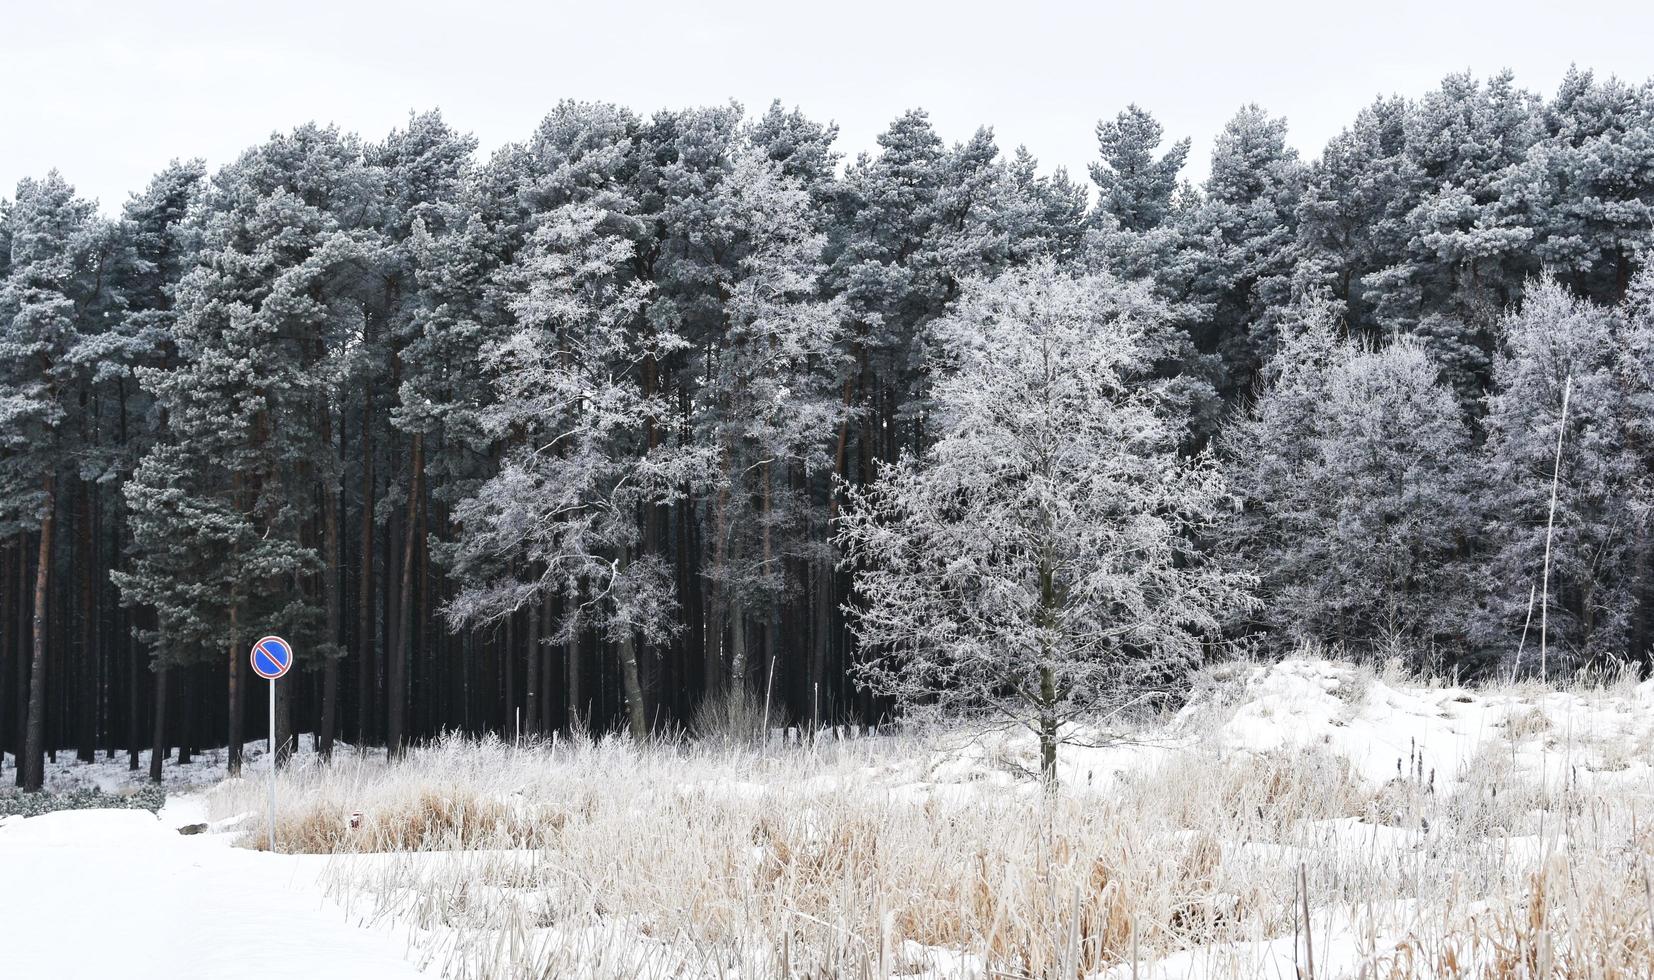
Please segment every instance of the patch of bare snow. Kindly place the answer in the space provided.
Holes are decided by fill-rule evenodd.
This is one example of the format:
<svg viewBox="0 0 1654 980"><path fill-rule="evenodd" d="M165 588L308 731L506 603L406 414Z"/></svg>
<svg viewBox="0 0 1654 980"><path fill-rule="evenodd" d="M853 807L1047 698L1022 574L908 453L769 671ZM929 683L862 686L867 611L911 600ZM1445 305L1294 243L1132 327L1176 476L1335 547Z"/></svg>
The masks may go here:
<svg viewBox="0 0 1654 980"><path fill-rule="evenodd" d="M188 797L170 800L159 817L142 810L78 810L0 820L0 862L6 885L0 888L0 920L8 923L3 972L8 977L66 980L178 980L184 978L247 980L302 977L306 980L389 980L426 976L406 959L406 939L384 929L360 927L323 895L316 879L327 861L323 857L274 855L233 847L228 834L179 835L177 827L205 820L200 802Z"/></svg>

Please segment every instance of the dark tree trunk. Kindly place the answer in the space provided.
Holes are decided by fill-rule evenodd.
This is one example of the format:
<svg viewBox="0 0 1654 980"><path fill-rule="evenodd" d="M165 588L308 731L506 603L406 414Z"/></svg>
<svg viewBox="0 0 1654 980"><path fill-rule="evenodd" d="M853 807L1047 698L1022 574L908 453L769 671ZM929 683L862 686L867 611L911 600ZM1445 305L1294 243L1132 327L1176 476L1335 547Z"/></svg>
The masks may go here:
<svg viewBox="0 0 1654 980"><path fill-rule="evenodd" d="M419 502L423 492L423 436L416 433L412 438L410 490L406 507L400 591L395 620L395 648L392 652L387 675L388 714L387 739L388 756L399 758L405 751L404 732L407 692L406 673L410 659L410 650L415 560Z"/></svg>
<svg viewBox="0 0 1654 980"><path fill-rule="evenodd" d="M15 607L9 600L9 584L19 580L12 570L15 563L21 561L22 536L18 535L12 543L8 543L3 551L3 559L0 563L0 581L5 587L0 589L0 772L4 772L4 754L9 744L7 691L9 676L16 673L10 667L13 659L22 659L22 650L13 646L14 631L12 624ZM15 757L20 766L21 755L18 751Z"/></svg>
<svg viewBox="0 0 1654 980"><path fill-rule="evenodd" d="M13 743L14 750L15 784L20 787L24 784L24 774L27 767L24 763L27 743L27 723L30 692L29 674L30 662L29 650L30 636L30 590L28 586L28 538L26 534L19 534L16 585L17 613L16 654L14 696L15 737Z"/></svg>
<svg viewBox="0 0 1654 980"><path fill-rule="evenodd" d="M176 764L181 766L191 763L194 738L195 707L194 703L196 664L179 668L174 699L177 703L177 722L174 727L175 739L178 749Z"/></svg>
<svg viewBox="0 0 1654 980"><path fill-rule="evenodd" d="M286 767L295 748L295 741L292 723L292 706L298 674L290 674L281 681L276 682L275 753L275 764L279 767Z"/></svg>
<svg viewBox="0 0 1654 980"><path fill-rule="evenodd" d="M428 498L419 493L415 498L418 517L414 546L419 557L418 600L414 608L418 610L417 630L412 636L411 654L416 652L421 666L418 704L422 707L416 724L409 727L413 732L427 733L440 724L435 708L434 688L438 685L429 682L435 670L431 658L435 644L429 629L430 590L429 551L425 544L429 531L429 507Z"/></svg>
<svg viewBox="0 0 1654 980"><path fill-rule="evenodd" d="M515 628L515 616L506 616L504 623L503 651L500 658L503 681L505 708L504 728L510 740L515 741L520 737L520 722L517 710L517 703L515 685Z"/></svg>
<svg viewBox="0 0 1654 980"><path fill-rule="evenodd" d="M619 645L619 665L631 737L640 742L646 739L648 734L647 718L643 698L633 630L628 628L623 633ZM629 564L630 556L623 551L620 568L623 572Z"/></svg>
<svg viewBox="0 0 1654 980"><path fill-rule="evenodd" d="M539 604L537 600L529 603L525 611L526 632L525 643L525 690L524 727L528 735L539 734L540 696L540 659Z"/></svg>
<svg viewBox="0 0 1654 980"><path fill-rule="evenodd" d="M165 733L166 708L168 689L168 669L164 664L158 666L155 672L154 703L152 722L151 755L149 770L149 777L152 782L158 783L162 781L163 763L169 753Z"/></svg>
<svg viewBox="0 0 1654 980"><path fill-rule="evenodd" d="M1057 695L1053 670L1049 666L1040 670L1041 684L1041 709L1039 721L1039 741L1041 756L1041 777L1048 790L1054 790L1057 785L1057 772L1056 767L1058 736L1058 722L1055 710Z"/></svg>
<svg viewBox="0 0 1654 980"><path fill-rule="evenodd" d="M129 771L139 771L142 736L141 704L144 667L141 651L127 629L122 629L120 633L126 654L125 659L128 665L127 729L128 737Z"/></svg>
<svg viewBox="0 0 1654 980"><path fill-rule="evenodd" d="M48 475L43 482L45 500L39 535L39 550L35 577L29 702L24 754L24 775L23 788L28 792L39 792L43 786L45 741L47 604L52 562L52 542L55 519L55 475Z"/></svg>
<svg viewBox="0 0 1654 980"><path fill-rule="evenodd" d="M360 747L371 743L374 726L376 651L374 512L375 470L372 437L372 420L373 398L371 384L365 399L361 450L363 460L360 562L359 577L357 650L357 707L358 715L357 738Z"/></svg>
<svg viewBox="0 0 1654 980"><path fill-rule="evenodd" d="M322 700L318 750L324 760L331 761L336 729L339 686L339 643L341 630L339 488L331 478L323 490L324 532L324 547L326 551L326 568L325 599L327 623L326 641L330 647L324 654ZM331 444L331 423L324 422L324 440Z"/></svg>
<svg viewBox="0 0 1654 980"><path fill-rule="evenodd" d="M830 554L819 563L816 574L815 590L816 600L812 646L808 674L809 689L804 693L808 699L811 734L819 730L821 723L821 696L826 663L829 656L832 631L832 603L834 579L833 560Z"/></svg>
<svg viewBox="0 0 1654 980"><path fill-rule="evenodd" d="M542 633L545 640L540 644L539 653L543 689L542 693L540 717L538 723L541 734L554 731L553 709L554 671L553 673L554 653L549 640L554 633L556 617L551 596L545 596L541 603L542 625Z"/></svg>
<svg viewBox="0 0 1654 980"><path fill-rule="evenodd" d="M569 725L571 732L583 724L589 723L588 712L582 699L582 680L580 638L578 633L571 633L566 645L567 675L567 696Z"/></svg>
<svg viewBox="0 0 1654 980"><path fill-rule="evenodd" d="M232 777L241 775L243 760L243 745L245 738L245 720L244 713L245 697L241 666L243 658L239 630L239 603L232 600L227 651L227 771Z"/></svg>
<svg viewBox="0 0 1654 980"><path fill-rule="evenodd" d="M77 537L80 566L80 627L79 634L80 660L77 761L88 763L96 761L98 708L99 702L98 659L96 646L94 600L95 563L92 490L90 482L82 481L81 510Z"/></svg>
<svg viewBox="0 0 1654 980"><path fill-rule="evenodd" d="M375 681L376 689L375 715L377 720L376 732L384 744L388 743L390 673L394 650L400 649L398 637L398 605L403 516L401 507L393 509L379 545L382 582L380 587L381 603L379 629L383 644L379 652Z"/></svg>

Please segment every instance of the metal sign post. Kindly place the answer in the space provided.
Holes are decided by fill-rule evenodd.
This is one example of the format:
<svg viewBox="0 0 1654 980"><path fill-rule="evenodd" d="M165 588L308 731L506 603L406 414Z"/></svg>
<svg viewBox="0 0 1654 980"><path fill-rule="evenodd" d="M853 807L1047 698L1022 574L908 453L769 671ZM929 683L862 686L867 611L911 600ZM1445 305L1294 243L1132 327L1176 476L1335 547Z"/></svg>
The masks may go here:
<svg viewBox="0 0 1654 980"><path fill-rule="evenodd" d="M253 671L269 682L269 729L268 754L270 762L268 830L268 847L271 853L275 853L276 771L276 681L287 673L294 660L292 646L285 640L276 636L266 636L252 645L251 660Z"/></svg>

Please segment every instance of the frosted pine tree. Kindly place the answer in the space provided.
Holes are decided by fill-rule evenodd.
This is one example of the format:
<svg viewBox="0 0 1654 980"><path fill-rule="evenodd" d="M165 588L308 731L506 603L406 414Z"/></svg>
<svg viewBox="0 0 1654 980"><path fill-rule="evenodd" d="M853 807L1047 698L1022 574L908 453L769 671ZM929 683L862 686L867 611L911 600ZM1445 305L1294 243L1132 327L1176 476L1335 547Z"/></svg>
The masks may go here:
<svg viewBox="0 0 1654 980"><path fill-rule="evenodd" d="M97 272L104 266L106 230L96 217L94 203L75 196L73 187L54 171L42 180L22 180L5 219L10 246L5 280L0 283L0 520L13 529L35 533L37 549L29 655L30 660L25 741L19 767L22 787L30 792L41 790L43 776L48 648L48 603L53 600L54 528L69 483L83 476L78 465L87 445L79 396L87 381L87 365L76 355L89 338L108 326L106 300Z"/></svg>
<svg viewBox="0 0 1654 980"><path fill-rule="evenodd" d="M468 584L447 607L453 624L494 622L545 596L561 596L565 611L551 639L563 643L590 627L617 649L631 733L641 740L647 732L635 641L661 642L670 636L676 604L669 568L658 556L639 555L638 509L671 500L705 465L694 451L666 442L650 450L644 435L651 420L672 420L677 409L665 399L646 396L636 377L645 359L665 356L682 344L674 334L635 329L651 287L630 274L635 246L628 202L613 189L564 205L545 215L521 261L529 291L513 303L518 325L513 334L484 352L497 389L497 404L483 415L490 432L511 442L500 472L455 507L461 534L450 555L457 574Z"/></svg>
<svg viewBox="0 0 1654 980"><path fill-rule="evenodd" d="M1306 184L1298 211L1298 240L1295 291L1302 296L1324 290L1341 305L1352 334L1374 337L1379 331L1376 309L1381 296L1365 277L1397 261L1407 241L1406 217L1410 167L1405 158L1407 103L1398 97L1376 101L1361 110L1352 124L1332 139L1307 169Z"/></svg>
<svg viewBox="0 0 1654 980"><path fill-rule="evenodd" d="M370 211L373 192L356 140L333 129L307 125L271 138L219 172L202 202L199 260L178 285L173 319L177 363L139 371L141 381L167 415L167 435L142 460L124 491L131 518L135 560L120 581L124 602L155 608L160 626L153 645L175 663L219 658L226 665L228 765L238 772L243 730L246 641L276 631L294 640L305 665L336 654L319 596L337 585L311 529L322 489L336 483L337 452L328 422L334 406L338 353L362 315L356 288L376 261L376 236L357 225ZM278 749L286 744L288 703L278 701Z"/></svg>
<svg viewBox="0 0 1654 980"><path fill-rule="evenodd" d="M1168 414L1153 388L1137 384L1149 365L1141 339L1156 330L1144 311L1156 309L1141 286L1125 286L1106 276L1070 278L1044 263L991 281L970 281L955 312L938 325L959 351L959 369L935 385L937 440L920 455L906 453L870 487L849 490L838 539L859 574L852 626L868 655L862 681L914 708L985 712L988 717L1029 728L1039 737L1043 776L1055 780L1058 744L1077 734L1072 723L1103 707L1123 704L1144 688L1179 677L1216 640L1221 620L1249 604L1250 579L1206 560L1195 539L1216 525L1232 501L1212 460L1178 456L1181 420Z"/></svg>
<svg viewBox="0 0 1654 980"><path fill-rule="evenodd" d="M1654 245L1654 86L1628 84L1613 78L1599 82L1590 72L1571 69L1557 95L1543 110L1544 137L1502 180L1504 220L1532 231L1531 253L1578 292L1604 304L1617 302L1625 296L1642 252Z"/></svg>
<svg viewBox="0 0 1654 980"><path fill-rule="evenodd" d="M1536 98L1515 86L1512 74L1504 72L1481 83L1467 72L1449 76L1409 110L1406 125L1406 146L1396 207L1406 209L1399 228L1405 240L1391 264L1369 275L1379 321L1390 332L1412 332L1424 319L1434 318L1430 332L1439 344L1469 346L1491 354L1494 321L1520 294L1525 275L1537 271L1529 245L1534 230L1505 212L1503 179L1538 137ZM1479 393L1487 383L1485 357L1472 389Z"/></svg>
<svg viewBox="0 0 1654 980"><path fill-rule="evenodd" d="M716 584L732 641L726 669L733 684L745 684L750 664L746 635L755 623L778 629L782 599L801 584L789 580L784 554L803 554L808 501L793 491L794 477L808 477L829 467L832 437L844 410L838 394L840 313L836 305L816 299L824 237L817 231L808 193L756 149L744 146L707 200L707 222L699 229L702 246L721 257L713 280L721 301L722 329L708 358L708 372L697 405L695 426L716 467L710 484L713 557L706 572ZM773 657L780 638L770 634L763 647Z"/></svg>
<svg viewBox="0 0 1654 980"><path fill-rule="evenodd" d="M499 198L515 199L520 187L491 185L472 195L475 140L452 129L438 112L411 115L407 126L365 150L365 161L383 196L377 227L379 252L359 296L363 317L332 387L342 418L358 395L362 403L363 459L362 551L371 552L374 532L375 442L386 446L387 498L399 503L386 530L400 571L383 584L394 603L395 615L386 617L383 647L385 742L392 757L403 751L409 726L411 671L420 652L413 636L424 612L415 584L432 518L432 502L448 503L484 476L489 446L476 417L489 400L479 350L509 319L489 297L492 275L520 243L521 232L494 202ZM358 701L365 706L374 699L372 580L367 575L359 602ZM339 488L331 484L323 502L330 526L338 527ZM375 421L383 397L390 426ZM330 598L329 621L340 619L339 603ZM330 681L337 679L337 657L326 664Z"/></svg>
<svg viewBox="0 0 1654 980"><path fill-rule="evenodd" d="M1286 141L1287 124L1255 105L1245 107L1224 126L1213 152L1210 174L1199 196L1176 216L1187 249L1194 251L1199 271L1190 284L1189 299L1200 311L1189 325L1197 350L1219 358L1224 370L1217 380L1220 393L1232 402L1250 390L1253 376L1274 350L1276 321L1289 302L1295 253L1296 213L1304 182L1302 163Z"/></svg>
<svg viewBox="0 0 1654 980"><path fill-rule="evenodd" d="M1122 229L1141 233L1160 226L1170 215L1179 174L1187 158L1191 142L1186 138L1175 142L1161 152L1164 127L1149 113L1133 103L1120 112L1114 121L1100 121L1095 128L1102 160L1092 165L1090 174L1099 191L1098 212L1112 217Z"/></svg>

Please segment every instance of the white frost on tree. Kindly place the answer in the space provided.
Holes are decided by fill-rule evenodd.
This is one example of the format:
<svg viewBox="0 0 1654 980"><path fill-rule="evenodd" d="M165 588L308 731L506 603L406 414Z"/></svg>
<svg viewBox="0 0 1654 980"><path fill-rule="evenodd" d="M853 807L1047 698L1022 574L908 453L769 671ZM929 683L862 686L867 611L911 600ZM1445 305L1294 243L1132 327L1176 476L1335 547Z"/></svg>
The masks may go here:
<svg viewBox="0 0 1654 980"><path fill-rule="evenodd" d="M447 608L453 625L495 621L547 595L562 596L564 612L552 642L565 642L592 627L617 648L632 735L646 735L635 640L658 643L669 637L676 605L670 569L658 556L638 556L638 509L669 499L705 465L695 451L667 444L647 449L644 432L650 419L672 418L670 403L647 395L634 378L643 360L668 352L681 342L671 334L635 330L649 287L628 274L634 248L623 200L600 194L595 201L568 203L550 214L536 232L523 262L529 290L513 304L520 328L483 355L494 374L499 404L483 414L485 427L511 444L498 474L455 508L462 532L451 557L467 585Z"/></svg>
<svg viewBox="0 0 1654 980"><path fill-rule="evenodd" d="M1231 610L1250 604L1251 578L1208 561L1195 542L1221 520L1232 499L1211 459L1178 455L1183 420L1168 412L1156 385L1142 383L1150 354L1143 339L1157 335L1156 309L1144 290L1102 274L1073 278L1044 263L991 280L969 280L953 313L935 326L958 356L958 369L935 384L936 441L919 458L907 453L868 488L849 487L838 539L859 576L851 623L868 656L860 675L872 688L913 707L989 712L1039 735L1044 777L1054 780L1057 745L1076 733L1069 723L1100 709L1122 704L1147 685L1175 677L1198 661Z"/></svg>
<svg viewBox="0 0 1654 980"><path fill-rule="evenodd" d="M1494 364L1495 394L1488 399L1485 492L1490 514L1486 601L1477 631L1485 642L1516 650L1532 609L1528 643L1537 647L1540 622L1547 626L1548 666L1580 664L1603 656L1631 654L1638 573L1647 564L1651 490L1646 418L1650 377L1646 329L1639 331L1636 297L1624 310L1603 307L1574 295L1558 282L1547 280L1529 285L1522 308L1503 319L1504 346ZM1548 600L1543 610L1531 606L1536 584ZM1558 481L1555 515L1549 518L1553 476ZM1549 537L1549 582L1542 583ZM1570 395L1564 427L1562 405L1565 388Z"/></svg>
<svg viewBox="0 0 1654 980"><path fill-rule="evenodd" d="M1245 509L1223 540L1224 550L1248 556L1256 563L1265 600L1261 617L1281 641L1317 640L1340 646L1422 654L1442 644L1461 644L1473 599L1468 554L1478 532L1471 437L1453 390L1421 343L1408 337L1379 348L1342 338L1335 303L1302 303L1285 343L1262 371L1263 387L1253 405L1226 428L1219 441L1220 453Z"/></svg>

